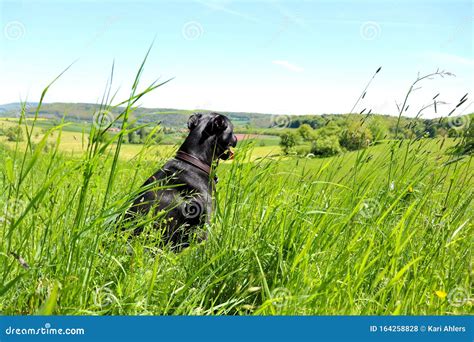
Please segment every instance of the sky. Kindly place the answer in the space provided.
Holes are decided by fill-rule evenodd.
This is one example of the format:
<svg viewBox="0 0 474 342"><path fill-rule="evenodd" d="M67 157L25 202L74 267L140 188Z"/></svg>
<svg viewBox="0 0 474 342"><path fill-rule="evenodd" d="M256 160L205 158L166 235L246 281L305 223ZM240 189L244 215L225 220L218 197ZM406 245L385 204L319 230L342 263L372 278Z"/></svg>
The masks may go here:
<svg viewBox="0 0 474 342"><path fill-rule="evenodd" d="M45 102L100 102L113 64L115 69L112 89L117 91L117 102L127 99L136 73L149 47L153 44L140 83L143 90L156 79L173 80L144 97L139 105L147 107L298 114L349 113L377 68L382 67L371 84L365 97L353 110L371 109L375 113L396 114L396 104L402 101L411 84L417 77L440 69L451 72L457 76L423 81L420 88L410 96L408 116L416 115L420 107L431 103L434 95L440 93L438 100L448 103L438 107L438 114L429 107L423 116L432 117L447 114L466 93L472 93L474 74L472 1L457 0L339 1L203 1L16 1L0 0L0 104L24 101L38 102L43 89L69 65L73 64L48 91ZM474 111L473 101L467 100L458 113Z"/></svg>

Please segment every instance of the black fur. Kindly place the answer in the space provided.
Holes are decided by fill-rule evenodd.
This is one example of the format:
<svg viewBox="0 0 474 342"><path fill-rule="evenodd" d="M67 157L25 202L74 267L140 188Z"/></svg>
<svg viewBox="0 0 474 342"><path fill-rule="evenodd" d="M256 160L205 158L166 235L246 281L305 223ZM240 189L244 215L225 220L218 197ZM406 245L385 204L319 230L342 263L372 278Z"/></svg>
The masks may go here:
<svg viewBox="0 0 474 342"><path fill-rule="evenodd" d="M171 159L159 170L145 182L144 187L155 183L150 190L143 191L133 203L126 215L126 221L150 213L154 215L163 210L164 216L155 221L155 227L162 230L163 243L171 245L173 249L181 249L188 246L194 234L199 242L207 238L207 233L201 229L204 224L209 222L212 209L212 196L215 186L213 178L201 169L185 161L177 159ZM217 113L203 114L198 113L191 116L188 121L189 134L179 150L197 158L203 163L210 166L218 159L226 160L231 156L230 147L236 147L237 139L233 132L233 126L230 120L223 115ZM139 227L134 230L134 234L140 234L143 228ZM162 189L156 189L164 186L168 188Z"/></svg>

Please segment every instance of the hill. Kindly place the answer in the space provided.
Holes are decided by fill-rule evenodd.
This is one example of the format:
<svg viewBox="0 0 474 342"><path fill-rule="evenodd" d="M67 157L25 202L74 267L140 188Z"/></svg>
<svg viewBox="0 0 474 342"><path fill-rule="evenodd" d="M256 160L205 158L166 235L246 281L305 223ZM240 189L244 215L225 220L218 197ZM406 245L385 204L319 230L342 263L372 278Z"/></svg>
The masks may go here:
<svg viewBox="0 0 474 342"><path fill-rule="evenodd" d="M415 135L426 134L432 137L437 136L437 131L441 130L443 134L452 128L456 129L460 125L470 124L469 114L459 121L459 117L429 119L402 117L399 123L396 115L369 114L345 114L297 115L236 112L221 112L230 118L234 124L237 132L248 133L265 130L266 134L278 135L286 128L298 128L303 124L307 124L315 129L323 127L332 122L341 127L347 126L348 122L356 120L362 123L367 123L376 117L377 124L383 127L388 131L393 131L397 124L403 130L409 131ZM82 123L91 123L94 116L100 109L100 105L87 103L46 103L41 106L38 117L49 119L53 121L62 119L64 116L66 121ZM195 112L210 112L205 109L190 110L167 108L136 108L131 116L140 124L145 123L160 123L162 126L177 129L185 127L189 115ZM21 103L12 103L10 104L0 105L0 117L19 117L21 113ZM37 107L37 103L26 103L26 116L30 117L34 115ZM123 108L119 107L110 111L114 118L118 116Z"/></svg>

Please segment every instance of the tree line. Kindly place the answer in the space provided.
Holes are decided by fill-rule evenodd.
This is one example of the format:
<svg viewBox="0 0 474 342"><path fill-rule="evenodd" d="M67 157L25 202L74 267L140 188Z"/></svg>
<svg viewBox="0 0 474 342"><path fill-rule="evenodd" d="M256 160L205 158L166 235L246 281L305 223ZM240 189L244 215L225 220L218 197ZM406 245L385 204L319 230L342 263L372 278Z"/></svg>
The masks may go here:
<svg viewBox="0 0 474 342"><path fill-rule="evenodd" d="M391 139L413 139L443 137L457 137L462 138L463 152L469 154L472 150L473 140L472 136L474 129L472 122L474 115L467 115L462 117L433 119L429 120L391 117L372 115L348 114L348 115L324 117L298 117L291 121L286 129L280 133L280 144L285 154L294 153L305 156L309 154L323 157L336 155L344 151L351 151L359 149Z"/></svg>

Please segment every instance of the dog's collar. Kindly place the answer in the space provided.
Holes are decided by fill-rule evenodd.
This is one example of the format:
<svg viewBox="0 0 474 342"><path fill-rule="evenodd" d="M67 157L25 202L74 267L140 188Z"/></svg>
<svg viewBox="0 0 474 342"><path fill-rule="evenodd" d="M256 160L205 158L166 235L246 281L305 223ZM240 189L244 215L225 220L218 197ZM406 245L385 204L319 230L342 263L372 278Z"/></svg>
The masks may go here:
<svg viewBox="0 0 474 342"><path fill-rule="evenodd" d="M209 176L211 172L211 167L208 165L204 163L196 157L192 155L182 151L178 151L175 157L177 159L185 162L193 166L194 166L204 172Z"/></svg>

